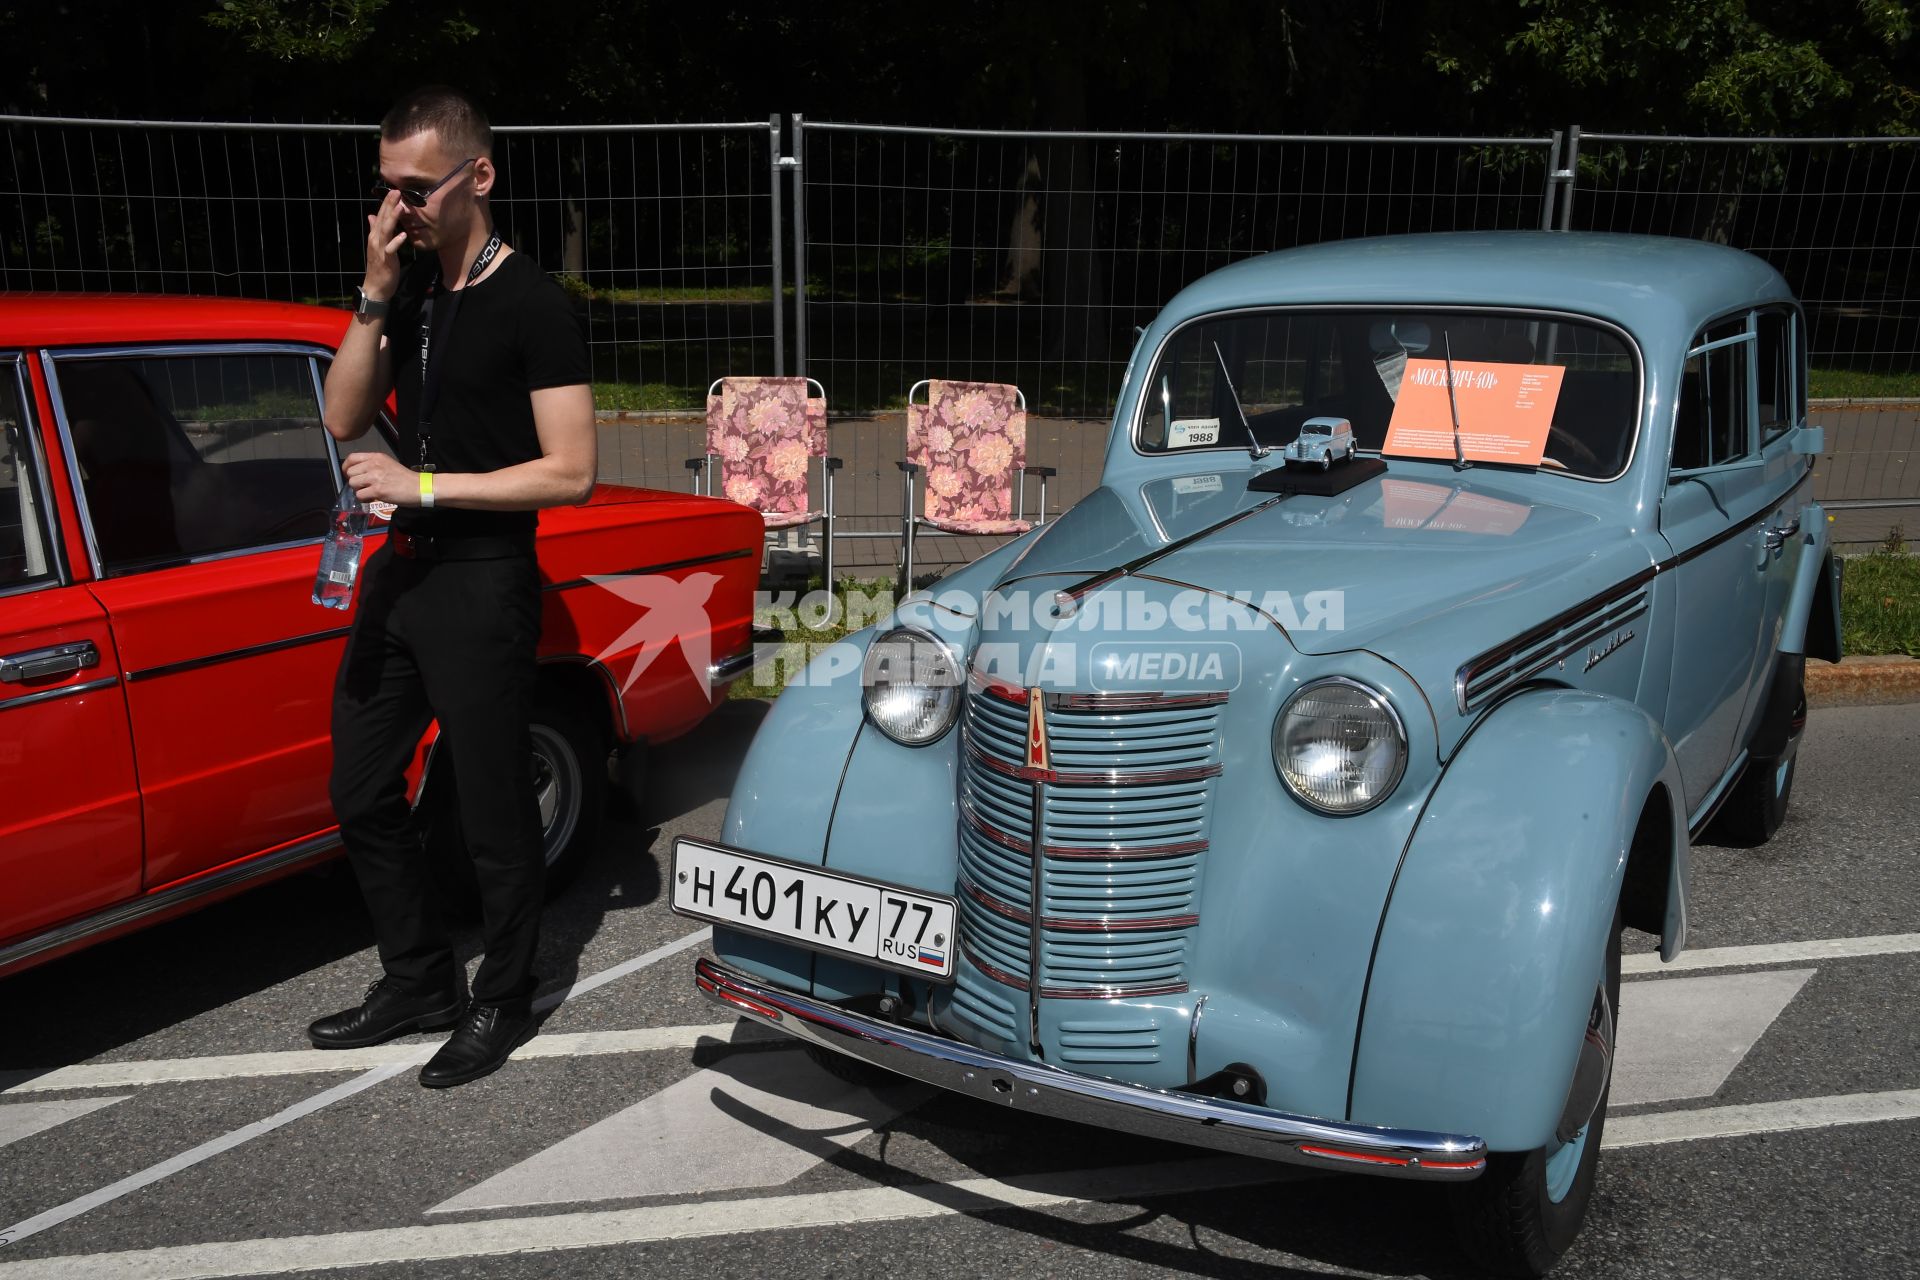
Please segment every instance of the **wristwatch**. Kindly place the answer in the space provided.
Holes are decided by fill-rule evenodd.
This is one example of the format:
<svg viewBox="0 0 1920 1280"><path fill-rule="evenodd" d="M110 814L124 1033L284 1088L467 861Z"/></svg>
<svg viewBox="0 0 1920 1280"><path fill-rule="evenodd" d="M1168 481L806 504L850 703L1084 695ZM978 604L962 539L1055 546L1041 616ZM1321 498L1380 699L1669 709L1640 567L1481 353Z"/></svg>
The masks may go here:
<svg viewBox="0 0 1920 1280"><path fill-rule="evenodd" d="M384 317L389 309L389 302L371 299L365 292L363 288L356 286L357 301L353 313L357 320L372 320Z"/></svg>

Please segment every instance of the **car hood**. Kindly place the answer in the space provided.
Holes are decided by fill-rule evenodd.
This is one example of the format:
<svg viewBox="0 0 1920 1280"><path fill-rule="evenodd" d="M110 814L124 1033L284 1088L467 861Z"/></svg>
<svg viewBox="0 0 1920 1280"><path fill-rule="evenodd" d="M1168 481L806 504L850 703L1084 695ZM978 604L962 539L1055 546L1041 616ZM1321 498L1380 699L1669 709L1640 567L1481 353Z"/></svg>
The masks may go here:
<svg viewBox="0 0 1920 1280"><path fill-rule="evenodd" d="M1615 584L1651 561L1623 520L1609 518L1603 506L1543 500L1540 489L1569 487L1565 481L1533 475L1393 463L1388 471L1333 497L1248 492L1246 469L1156 479L1129 492L1103 486L1046 528L1000 576L1002 585L1041 575L1067 575L1051 589L1132 565L1131 573L1246 599L1262 607L1301 652L1318 655L1367 648L1409 670L1449 678L1457 663Z"/></svg>

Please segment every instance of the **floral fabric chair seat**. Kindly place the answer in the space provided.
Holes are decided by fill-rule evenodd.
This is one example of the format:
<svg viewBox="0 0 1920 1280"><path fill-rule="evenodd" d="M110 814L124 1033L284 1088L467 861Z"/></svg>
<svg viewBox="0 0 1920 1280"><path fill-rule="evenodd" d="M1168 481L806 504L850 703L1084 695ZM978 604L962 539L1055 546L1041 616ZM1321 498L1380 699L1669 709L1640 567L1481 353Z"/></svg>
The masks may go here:
<svg viewBox="0 0 1920 1280"><path fill-rule="evenodd" d="M827 418L825 393L809 394L820 385L807 378L732 377L715 381L707 396L706 457L687 460L698 490L704 474L706 491L756 509L769 531L821 523L824 560L831 575L832 474L840 460L827 457ZM821 460L823 502L816 507L809 481L810 463Z"/></svg>
<svg viewBox="0 0 1920 1280"><path fill-rule="evenodd" d="M1025 533L1037 523L1024 516L1024 480L1029 473L1041 478L1040 519L1045 519L1045 479L1054 469L1026 465L1026 411L1020 391L1012 385L928 379L928 402L918 405L910 391L907 412L907 459L901 466L906 475L903 566L908 583L912 576L912 543L919 526L941 534L987 536ZM924 474L920 512L914 511L913 480L914 474Z"/></svg>

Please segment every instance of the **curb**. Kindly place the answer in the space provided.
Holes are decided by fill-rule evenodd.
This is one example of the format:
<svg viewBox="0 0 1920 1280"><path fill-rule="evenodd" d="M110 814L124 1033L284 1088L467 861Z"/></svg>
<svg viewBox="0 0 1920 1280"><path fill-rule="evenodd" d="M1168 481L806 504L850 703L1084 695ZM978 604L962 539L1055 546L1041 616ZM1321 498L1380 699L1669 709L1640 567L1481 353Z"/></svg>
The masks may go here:
<svg viewBox="0 0 1920 1280"><path fill-rule="evenodd" d="M1805 670L1805 691L1809 707L1884 705L1920 702L1920 659L1896 656L1847 656L1838 665L1810 660Z"/></svg>

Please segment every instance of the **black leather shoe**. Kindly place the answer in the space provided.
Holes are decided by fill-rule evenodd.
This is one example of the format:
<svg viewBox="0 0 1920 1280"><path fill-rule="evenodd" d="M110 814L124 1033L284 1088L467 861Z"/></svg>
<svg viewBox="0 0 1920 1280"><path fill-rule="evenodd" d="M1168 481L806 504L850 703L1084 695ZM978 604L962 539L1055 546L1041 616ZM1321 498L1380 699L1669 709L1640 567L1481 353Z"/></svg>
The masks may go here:
<svg viewBox="0 0 1920 1280"><path fill-rule="evenodd" d="M464 996L441 993L425 997L409 996L383 977L370 985L362 1005L315 1020L307 1029L312 1044L319 1049L342 1049L372 1046L412 1032L436 1030L455 1025L466 1005Z"/></svg>
<svg viewBox="0 0 1920 1280"><path fill-rule="evenodd" d="M490 1074L506 1062L514 1050L533 1036L538 1024L530 1012L518 1013L495 1007L474 1005L446 1044L424 1065L419 1074L420 1084L430 1088L442 1088L460 1085Z"/></svg>

